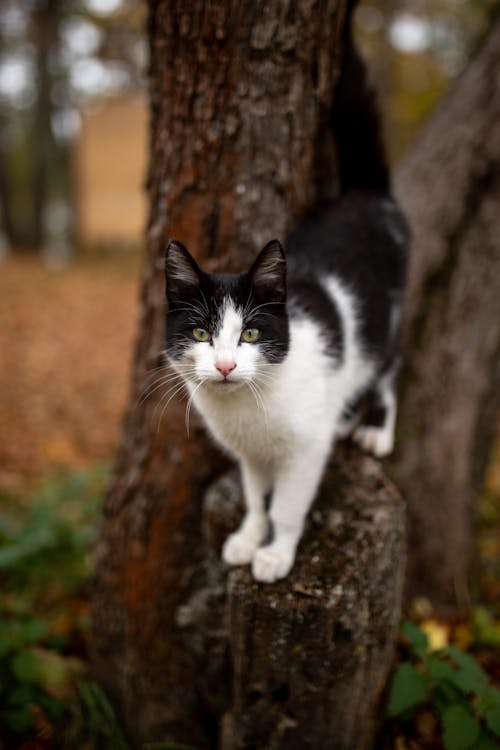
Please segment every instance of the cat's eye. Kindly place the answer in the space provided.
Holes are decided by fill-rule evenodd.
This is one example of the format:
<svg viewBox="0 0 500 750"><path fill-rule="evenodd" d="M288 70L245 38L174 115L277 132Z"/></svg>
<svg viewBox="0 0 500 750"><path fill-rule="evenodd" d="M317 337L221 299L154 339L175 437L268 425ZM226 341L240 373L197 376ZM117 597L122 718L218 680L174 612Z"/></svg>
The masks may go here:
<svg viewBox="0 0 500 750"><path fill-rule="evenodd" d="M241 338L243 342L250 343L255 343L260 337L260 330L256 328L247 328L242 331Z"/></svg>
<svg viewBox="0 0 500 750"><path fill-rule="evenodd" d="M195 327L192 332L193 336L197 341L202 342L207 342L210 340L210 336L209 332L205 329L200 327Z"/></svg>

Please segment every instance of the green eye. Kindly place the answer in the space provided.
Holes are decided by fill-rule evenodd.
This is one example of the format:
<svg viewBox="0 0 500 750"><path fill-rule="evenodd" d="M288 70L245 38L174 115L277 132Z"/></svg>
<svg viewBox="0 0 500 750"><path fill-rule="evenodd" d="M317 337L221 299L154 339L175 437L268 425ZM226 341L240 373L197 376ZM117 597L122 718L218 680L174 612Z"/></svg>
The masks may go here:
<svg viewBox="0 0 500 750"><path fill-rule="evenodd" d="M247 343L255 343L260 337L260 330L255 328L248 328L243 330L241 337L242 340Z"/></svg>
<svg viewBox="0 0 500 750"><path fill-rule="evenodd" d="M193 336L197 341L202 342L207 342L210 340L210 336L209 332L205 329L200 327L195 327L192 332Z"/></svg>

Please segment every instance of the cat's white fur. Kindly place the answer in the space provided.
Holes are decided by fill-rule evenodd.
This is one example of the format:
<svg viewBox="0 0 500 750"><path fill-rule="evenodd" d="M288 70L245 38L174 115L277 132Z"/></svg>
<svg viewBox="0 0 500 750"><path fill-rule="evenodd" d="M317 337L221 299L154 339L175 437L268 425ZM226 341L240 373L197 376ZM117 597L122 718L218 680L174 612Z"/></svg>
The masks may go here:
<svg viewBox="0 0 500 750"><path fill-rule="evenodd" d="M326 353L320 325L306 316L290 319L290 349L281 364L269 364L260 351L259 345L241 342L243 316L227 299L219 332L210 343L194 343L185 356L194 375L188 382L193 401L217 441L240 462L246 507L246 514L240 528L227 539L223 549L223 560L234 565L251 563L254 577L261 581L271 582L286 576L293 565L297 545L302 534L305 518L313 500L337 434L340 438L341 415L347 403L368 387L374 376L374 365L362 350L357 332L358 320L355 299L336 277L324 279L324 287L334 300L341 317L344 341L341 361L336 361ZM392 447L393 418L382 428L366 428L364 433L358 431L357 440L380 455ZM225 380L216 366L220 362L236 364ZM272 488L272 499L267 516L264 498ZM271 523L272 541L261 547L269 532L268 518Z"/></svg>

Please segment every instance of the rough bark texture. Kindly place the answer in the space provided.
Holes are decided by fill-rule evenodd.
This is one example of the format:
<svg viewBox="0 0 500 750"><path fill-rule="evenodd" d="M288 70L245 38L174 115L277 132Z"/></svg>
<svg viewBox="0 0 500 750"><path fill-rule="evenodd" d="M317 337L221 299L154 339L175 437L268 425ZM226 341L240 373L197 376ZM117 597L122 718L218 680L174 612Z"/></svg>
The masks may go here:
<svg viewBox="0 0 500 750"><path fill-rule="evenodd" d="M232 703L228 708L222 724L221 750L296 750L334 747L338 750L354 750L372 747L381 695L392 661L393 649L399 616L403 575L404 538L403 507L396 490L389 484L380 465L372 459L339 451L338 459L331 466L313 510L294 570L288 580L272 586L257 585L246 568L230 572L227 588L226 611L232 684ZM223 525L225 536L230 509L240 496L239 484L226 477L209 494L206 501L212 524ZM216 545L217 559L221 546Z"/></svg>
<svg viewBox="0 0 500 750"><path fill-rule="evenodd" d="M441 611L467 608L469 601L469 574L473 547L475 506L495 425L500 382L500 22L496 23L479 53L436 112L400 166L397 176L397 194L411 222L414 238L405 328L408 363L400 414L400 453L396 477L408 502L409 563L408 572L408 594L426 596Z"/></svg>
<svg viewBox="0 0 500 750"><path fill-rule="evenodd" d="M300 565L287 583L266 587L255 586L244 571L231 573L227 603L223 568L202 539L202 515L214 512L213 535L220 526L221 509L202 510L204 491L226 465L192 414L189 441L184 426L185 404L173 398L162 418L165 403L152 385L163 345L164 309L163 255L168 236L178 236L205 266L228 269L245 267L269 238L283 237L292 220L316 199L326 184L331 192L335 174L331 164L327 182L324 122L333 94L344 6L335 0L314 3L281 1L209 2L150 2L151 76L151 167L149 177L150 219L133 387L113 483L106 501L97 553L98 563L93 611L94 672L109 691L135 742L172 739L203 747L257 747L251 732L258 731L265 747L305 747L308 734L339 731L339 747L365 747L371 736L373 715L390 659L400 583L400 512L376 465L354 454L350 474L367 476L355 489L346 487L346 521L330 533L338 548L329 562L318 552L326 569L316 576L321 595L310 587L314 571ZM351 702L349 716L334 726L332 712L341 717L340 696ZM280 728L262 725L272 703ZM318 529L304 548L304 559L321 537ZM378 500L361 507L376 484ZM219 737L221 715L226 714L223 737ZM302 722L309 712L317 727ZM332 504L338 495L333 484L329 494ZM261 638L252 623L263 622ZM290 743L294 722L302 723ZM369 696L360 710L361 691Z"/></svg>

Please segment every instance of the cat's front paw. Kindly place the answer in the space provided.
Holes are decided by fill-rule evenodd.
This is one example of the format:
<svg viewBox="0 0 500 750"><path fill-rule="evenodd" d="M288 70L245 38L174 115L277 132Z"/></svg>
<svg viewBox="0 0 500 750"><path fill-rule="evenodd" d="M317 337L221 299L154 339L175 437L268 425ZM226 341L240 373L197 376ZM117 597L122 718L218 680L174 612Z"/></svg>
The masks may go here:
<svg viewBox="0 0 500 750"><path fill-rule="evenodd" d="M293 565L294 561L294 551L285 549L272 544L267 546L257 549L253 558L252 569L254 578L259 581L270 583L283 578L287 576Z"/></svg>
<svg viewBox="0 0 500 750"><path fill-rule="evenodd" d="M392 452L394 445L394 438L393 431L388 426L380 427L361 425L353 432L353 440L358 443L362 449L380 458L388 455Z"/></svg>
<svg viewBox="0 0 500 750"><path fill-rule="evenodd" d="M255 535L250 535L240 532L235 532L227 538L223 546L222 553L222 557L225 562L230 565L244 565L251 562L260 541L260 537L256 539Z"/></svg>

